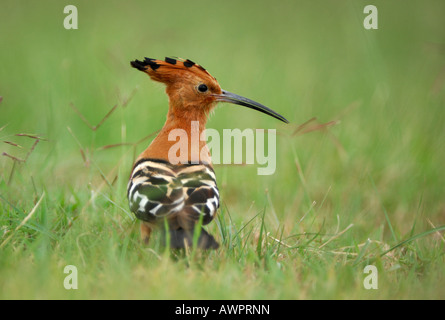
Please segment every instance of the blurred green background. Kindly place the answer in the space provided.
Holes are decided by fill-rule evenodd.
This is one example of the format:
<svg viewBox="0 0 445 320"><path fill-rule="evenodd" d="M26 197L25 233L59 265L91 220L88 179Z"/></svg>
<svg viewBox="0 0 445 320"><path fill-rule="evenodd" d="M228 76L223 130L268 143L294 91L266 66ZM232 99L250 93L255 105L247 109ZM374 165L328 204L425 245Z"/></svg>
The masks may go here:
<svg viewBox="0 0 445 320"><path fill-rule="evenodd" d="M445 108L445 3L441 1L88 1L2 1L0 13L0 129L0 196L1 223L0 242L5 244L0 255L0 297L135 298L345 298L444 297L444 236L434 232L400 249L389 261L380 261L379 269L393 286L381 286L378 296L361 288L362 269L356 267L375 257L375 250L383 251L413 236L445 224ZM215 277L200 275L176 293L139 288L143 295L125 294L137 278L129 276L116 297L108 294L106 280L99 290L91 283L77 296L59 288L60 283L42 270L59 270L73 259L94 277L103 270L91 268L92 263L116 265L112 275L141 273L141 264L150 269L133 251L144 252L139 245L135 224L128 213L125 190L133 159L150 143L150 138L134 144L162 127L168 107L164 88L128 65L131 60L147 57L162 59L166 56L186 57L204 66L218 80L222 88L266 104L292 122L288 126L255 111L231 105L221 105L207 123L209 128L256 128L277 129L277 172L270 176L257 176L255 166L216 166L216 172L223 201L223 218L229 214L235 227L245 225L264 211L269 232L281 234L295 250L265 255L274 262L273 277L262 268L261 257L251 258L248 252L258 250L254 230L239 241L246 250L224 243L227 254L214 252L209 259L219 261ZM370 3L378 8L378 30L365 30L363 8ZM78 8L78 30L65 30L63 7L71 4ZM311 253L307 238L291 237L305 232L318 234L315 248L329 248L330 253ZM210 293L204 287L187 297L189 286L207 283L209 278L222 285ZM30 221L15 231L45 191L44 203ZM115 105L114 111L96 131L91 130L77 113L96 126ZM351 246L353 261L331 254ZM233 286L246 277L251 280L242 291L234 291ZM363 250L367 238L379 242L374 251ZM44 280L18 279L21 270ZM33 148L35 138L15 135L23 132L44 138ZM294 134L300 125L317 117L298 132L307 134ZM45 280L50 283L44 293L38 289ZM28 281L29 290L14 291ZM26 264L30 259L36 264L32 272ZM276 263L288 268L282 274ZM335 120L335 125L315 127ZM337 235L353 223L344 236ZM128 225L133 229L131 236L126 233ZM160 265L150 267L160 273ZM324 246L333 234L337 237ZM20 163L11 157L27 160ZM160 281L158 290L167 284Z"/></svg>

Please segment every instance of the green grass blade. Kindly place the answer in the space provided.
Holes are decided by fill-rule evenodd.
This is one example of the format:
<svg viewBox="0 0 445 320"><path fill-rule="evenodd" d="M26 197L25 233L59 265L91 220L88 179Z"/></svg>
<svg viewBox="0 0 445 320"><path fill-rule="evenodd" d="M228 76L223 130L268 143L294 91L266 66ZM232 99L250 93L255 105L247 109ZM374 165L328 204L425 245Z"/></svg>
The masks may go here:
<svg viewBox="0 0 445 320"><path fill-rule="evenodd" d="M421 238L436 232L444 231L445 229L445 225L443 225L438 227L437 227L421 233L411 237L401 242L387 250L380 254L380 258L381 257L403 245L413 241L417 239Z"/></svg>

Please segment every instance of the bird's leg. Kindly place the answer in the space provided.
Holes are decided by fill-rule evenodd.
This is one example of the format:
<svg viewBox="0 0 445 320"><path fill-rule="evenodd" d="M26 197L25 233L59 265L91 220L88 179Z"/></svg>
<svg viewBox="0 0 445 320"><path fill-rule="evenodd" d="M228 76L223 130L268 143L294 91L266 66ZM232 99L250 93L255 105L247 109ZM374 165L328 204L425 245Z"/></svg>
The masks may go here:
<svg viewBox="0 0 445 320"><path fill-rule="evenodd" d="M141 223L141 228L140 226L141 232L141 240L142 240L144 244L148 244L152 230L152 226L148 223L143 221Z"/></svg>

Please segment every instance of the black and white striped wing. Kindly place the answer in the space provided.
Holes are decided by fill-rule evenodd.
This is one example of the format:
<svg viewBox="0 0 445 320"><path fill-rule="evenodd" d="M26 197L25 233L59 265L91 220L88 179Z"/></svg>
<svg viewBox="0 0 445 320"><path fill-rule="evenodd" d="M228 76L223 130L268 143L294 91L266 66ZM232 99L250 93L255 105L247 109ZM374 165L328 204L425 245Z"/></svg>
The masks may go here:
<svg viewBox="0 0 445 320"><path fill-rule="evenodd" d="M175 214L180 217L182 216L195 221L199 220L202 214L203 224L209 223L213 218L219 206L219 194L214 173L212 169L206 165L202 164L191 165L173 165L165 161L150 159L144 159L137 162L134 167L128 186L128 190L127 194L131 210L139 219L150 222L155 222L160 218Z"/></svg>
<svg viewBox="0 0 445 320"><path fill-rule="evenodd" d="M198 165L191 165L181 169L178 173L178 178L183 186L185 202L184 203L185 207L184 210L197 221L202 213L203 219L202 223L205 225L213 219L214 215L219 207L219 192L216 183L216 178L212 169L205 165L202 164Z"/></svg>

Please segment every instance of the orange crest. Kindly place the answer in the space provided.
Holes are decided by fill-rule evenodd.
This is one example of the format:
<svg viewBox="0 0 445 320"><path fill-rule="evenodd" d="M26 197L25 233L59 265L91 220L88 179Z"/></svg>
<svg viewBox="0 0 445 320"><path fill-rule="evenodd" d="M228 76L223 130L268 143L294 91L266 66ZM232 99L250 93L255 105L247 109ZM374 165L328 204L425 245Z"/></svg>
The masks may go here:
<svg viewBox="0 0 445 320"><path fill-rule="evenodd" d="M136 61L131 61L131 65L135 68L148 74L151 78L153 80L167 84L167 85L178 81L183 81L186 79L192 80L193 77L202 79L204 81L216 82L216 79L207 72L206 69L199 65L188 59L184 60L179 58L177 59L166 57L165 61L161 60L153 59L146 57L144 61L134 60Z"/></svg>

